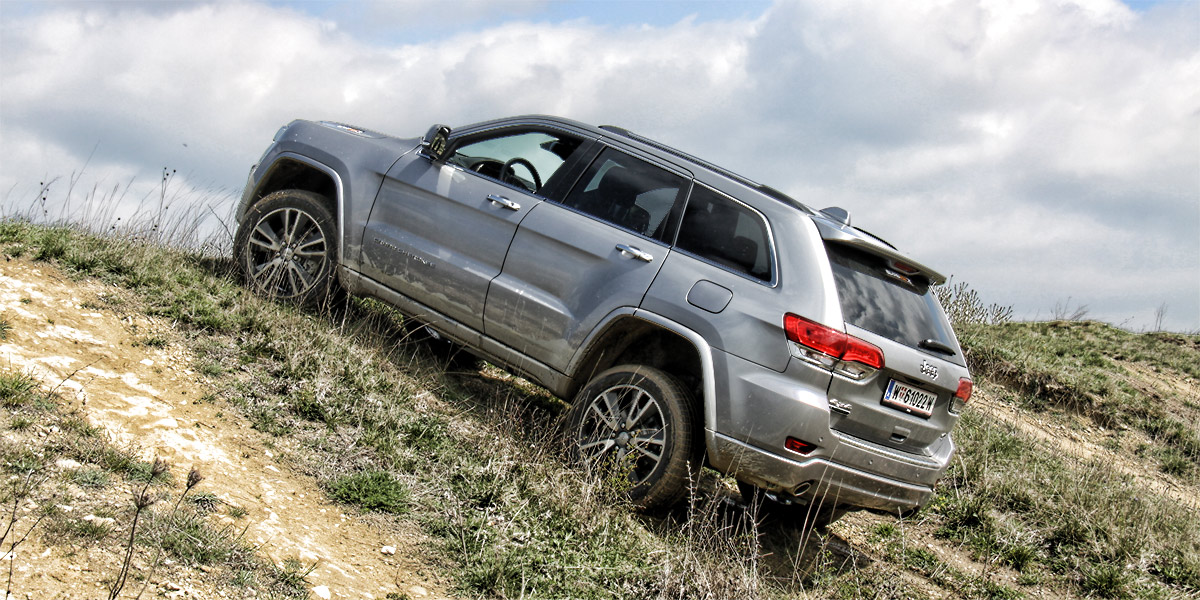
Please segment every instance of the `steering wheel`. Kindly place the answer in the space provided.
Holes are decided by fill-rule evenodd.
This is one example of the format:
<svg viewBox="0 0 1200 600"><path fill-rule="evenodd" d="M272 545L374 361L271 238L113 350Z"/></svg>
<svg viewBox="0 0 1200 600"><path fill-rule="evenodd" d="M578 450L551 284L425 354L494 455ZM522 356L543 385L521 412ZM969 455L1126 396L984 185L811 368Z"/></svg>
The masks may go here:
<svg viewBox="0 0 1200 600"><path fill-rule="evenodd" d="M470 170L483 175L497 179L499 179L504 169L503 164L498 161L490 159L481 159L474 162L467 167Z"/></svg>
<svg viewBox="0 0 1200 600"><path fill-rule="evenodd" d="M501 173L501 180L510 183L516 184L525 187L524 183L513 173L511 167L518 164L526 168L532 176L535 188L529 191L536 193L542 186L542 182L538 173L531 162L521 157L515 157L504 163Z"/></svg>

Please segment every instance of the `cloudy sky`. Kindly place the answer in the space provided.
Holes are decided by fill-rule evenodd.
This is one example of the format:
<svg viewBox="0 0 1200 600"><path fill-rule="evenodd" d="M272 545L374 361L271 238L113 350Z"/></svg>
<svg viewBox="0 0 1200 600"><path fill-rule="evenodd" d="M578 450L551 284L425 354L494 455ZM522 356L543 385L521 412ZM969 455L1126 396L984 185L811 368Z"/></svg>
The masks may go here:
<svg viewBox="0 0 1200 600"><path fill-rule="evenodd" d="M0 196L4 215L26 214L46 196L48 205L79 207L88 196L118 199L123 205L157 204L163 167L175 171L167 195L177 204L213 205L212 212L226 215L253 164L279 126L295 118L338 120L406 136L420 135L434 121L455 125L519 113L546 113L630 128L774 186L817 208L836 205L850 209L854 222L975 288L986 301L1013 306L1018 319L1044 319L1085 304L1089 315L1139 331L1160 324L1172 330L1200 331L1200 1L982 0L735 2L620 1L188 2L0 2Z"/></svg>

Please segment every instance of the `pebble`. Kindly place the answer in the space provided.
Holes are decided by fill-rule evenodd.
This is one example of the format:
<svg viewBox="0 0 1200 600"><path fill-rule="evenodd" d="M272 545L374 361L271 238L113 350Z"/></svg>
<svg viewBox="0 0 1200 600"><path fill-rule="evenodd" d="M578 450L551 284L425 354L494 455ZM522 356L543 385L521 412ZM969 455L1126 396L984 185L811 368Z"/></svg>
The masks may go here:
<svg viewBox="0 0 1200 600"><path fill-rule="evenodd" d="M385 555L394 555L396 552L396 548L393 546L383 546L381 549L381 553Z"/></svg>
<svg viewBox="0 0 1200 600"><path fill-rule="evenodd" d="M313 593L324 600L328 600L332 597L328 586L321 585L316 587L312 588Z"/></svg>

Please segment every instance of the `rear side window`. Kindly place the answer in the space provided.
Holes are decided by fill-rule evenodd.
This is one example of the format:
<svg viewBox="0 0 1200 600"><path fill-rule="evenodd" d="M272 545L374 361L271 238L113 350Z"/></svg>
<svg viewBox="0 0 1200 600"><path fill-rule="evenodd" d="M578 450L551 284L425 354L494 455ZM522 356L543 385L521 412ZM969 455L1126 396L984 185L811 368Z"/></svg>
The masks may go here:
<svg viewBox="0 0 1200 600"><path fill-rule="evenodd" d="M951 347L958 346L927 279L919 276L907 276L890 268L886 259L841 244L827 244L827 252L831 261L841 307L847 322L902 344L916 348L922 341L931 339Z"/></svg>
<svg viewBox="0 0 1200 600"><path fill-rule="evenodd" d="M661 240L669 224L668 216L686 182L685 178L608 147L592 164L579 182L562 204L636 233Z"/></svg>
<svg viewBox="0 0 1200 600"><path fill-rule="evenodd" d="M767 282L773 280L770 240L766 223L762 216L752 209L731 198L701 185L696 185L689 199L676 244L677 248L747 276Z"/></svg>

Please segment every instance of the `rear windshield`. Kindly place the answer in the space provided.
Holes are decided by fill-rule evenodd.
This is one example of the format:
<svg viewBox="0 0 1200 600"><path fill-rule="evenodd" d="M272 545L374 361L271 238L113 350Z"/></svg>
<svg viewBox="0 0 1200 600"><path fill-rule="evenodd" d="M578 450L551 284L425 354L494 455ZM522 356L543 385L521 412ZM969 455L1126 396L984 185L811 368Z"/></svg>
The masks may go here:
<svg viewBox="0 0 1200 600"><path fill-rule="evenodd" d="M826 244L836 282L842 311L847 322L902 344L916 348L923 340L932 340L953 348L959 348L927 279L920 276L907 276L889 267L886 259L841 244Z"/></svg>

